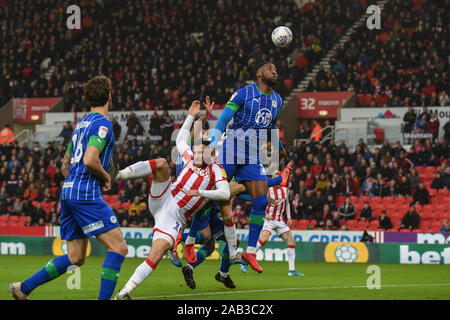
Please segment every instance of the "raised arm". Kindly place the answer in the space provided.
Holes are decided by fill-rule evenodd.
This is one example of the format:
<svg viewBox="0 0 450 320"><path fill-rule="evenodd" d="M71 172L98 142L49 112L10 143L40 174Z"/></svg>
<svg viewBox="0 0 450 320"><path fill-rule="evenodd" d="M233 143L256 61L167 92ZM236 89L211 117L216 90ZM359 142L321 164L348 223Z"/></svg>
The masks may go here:
<svg viewBox="0 0 450 320"><path fill-rule="evenodd" d="M177 136L176 140L176 144L178 152L182 155L183 155L186 150L190 149L190 147L187 142L190 136L190 132L192 125L194 122L195 118L198 114L200 111L200 101L196 100L191 104L191 106L189 109L189 114L183 124Z"/></svg>
<svg viewBox="0 0 450 320"><path fill-rule="evenodd" d="M242 88L235 92L227 103L214 128L211 139L210 147L216 147L219 140L226 128L231 119L233 118L236 113L244 104L246 95Z"/></svg>

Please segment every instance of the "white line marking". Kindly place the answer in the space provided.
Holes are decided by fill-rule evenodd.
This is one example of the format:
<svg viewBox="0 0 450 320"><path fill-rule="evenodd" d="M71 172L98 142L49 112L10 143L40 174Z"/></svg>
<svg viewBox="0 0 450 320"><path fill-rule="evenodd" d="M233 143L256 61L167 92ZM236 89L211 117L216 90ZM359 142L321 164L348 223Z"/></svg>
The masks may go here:
<svg viewBox="0 0 450 320"><path fill-rule="evenodd" d="M354 289L367 288L367 286L332 286L326 287L320 286L322 287L310 287L288 288L265 289L251 290L232 291L216 292L210 292L198 293L186 294L164 295L157 296L137 297L132 297L132 299L157 299L161 298L184 297L215 295L237 294L244 293L271 292L278 291L286 291L309 290L313 290L336 289ZM445 286L450 286L450 283L445 283L443 284L402 284L382 285L381 288L392 287L422 287Z"/></svg>

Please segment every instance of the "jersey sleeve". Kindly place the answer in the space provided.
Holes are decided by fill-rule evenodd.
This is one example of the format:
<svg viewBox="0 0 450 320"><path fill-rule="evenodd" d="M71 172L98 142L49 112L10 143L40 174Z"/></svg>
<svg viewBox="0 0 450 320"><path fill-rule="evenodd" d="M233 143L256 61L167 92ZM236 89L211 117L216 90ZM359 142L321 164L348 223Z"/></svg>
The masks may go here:
<svg viewBox="0 0 450 320"><path fill-rule="evenodd" d="M228 102L227 101L226 107L230 108L236 112L242 107L244 106L247 94L247 89L248 88L245 87L238 89L231 97Z"/></svg>
<svg viewBox="0 0 450 320"><path fill-rule="evenodd" d="M93 123L88 133L88 137L87 138L88 144L97 148L102 152L106 144L110 142L114 138L113 134L112 125L110 121L106 119L102 119L97 121Z"/></svg>
<svg viewBox="0 0 450 320"><path fill-rule="evenodd" d="M219 164L218 163L214 163L212 167L213 177L215 183L222 181L228 181L226 172L224 168Z"/></svg>

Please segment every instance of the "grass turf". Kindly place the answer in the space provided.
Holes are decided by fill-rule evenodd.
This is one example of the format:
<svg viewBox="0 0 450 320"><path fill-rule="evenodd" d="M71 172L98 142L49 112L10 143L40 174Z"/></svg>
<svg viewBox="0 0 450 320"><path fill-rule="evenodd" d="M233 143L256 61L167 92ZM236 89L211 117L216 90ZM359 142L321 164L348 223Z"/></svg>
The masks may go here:
<svg viewBox="0 0 450 320"><path fill-rule="evenodd" d="M207 260L195 270L194 275L197 287L194 291L186 286L180 269L173 266L168 259L164 259L153 274L138 288L133 292L132 299L213 300L247 300L332 299L450 299L450 265L417 265L377 264L381 271L381 290L370 290L365 286L369 275L366 271L369 264L337 264L313 262L296 262L297 270L305 274L305 277L287 277L287 262L260 262L265 272L259 275L249 268L246 274L241 272L239 266L232 266L230 274L236 285L236 289L228 289L214 279L221 263L216 260ZM85 264L81 269L81 289L68 289L66 283L73 274L66 274L37 288L29 297L34 300L56 299L61 300L85 300L97 298L100 282L100 272L104 257L88 257ZM9 282L22 281L44 266L53 256L0 256L0 300L11 299L7 290ZM131 258L124 261L116 291L122 287L133 273L135 269L144 259Z"/></svg>

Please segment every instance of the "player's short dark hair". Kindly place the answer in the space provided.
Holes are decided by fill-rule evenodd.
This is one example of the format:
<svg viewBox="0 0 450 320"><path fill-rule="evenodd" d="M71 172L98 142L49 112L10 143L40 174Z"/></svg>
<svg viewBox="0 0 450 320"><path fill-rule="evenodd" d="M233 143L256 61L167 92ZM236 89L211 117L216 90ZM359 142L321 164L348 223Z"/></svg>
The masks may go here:
<svg viewBox="0 0 450 320"><path fill-rule="evenodd" d="M258 75L256 75L259 69L264 66L268 64L273 64L273 62L269 61L265 60L267 61L262 61L256 64L255 68L254 66L254 71L253 73L255 77L256 80L257 76Z"/></svg>
<svg viewBox="0 0 450 320"><path fill-rule="evenodd" d="M112 89L111 80L107 77L103 75L99 76L96 76L89 80L84 86L84 94L87 100L91 107L104 106L107 102Z"/></svg>

